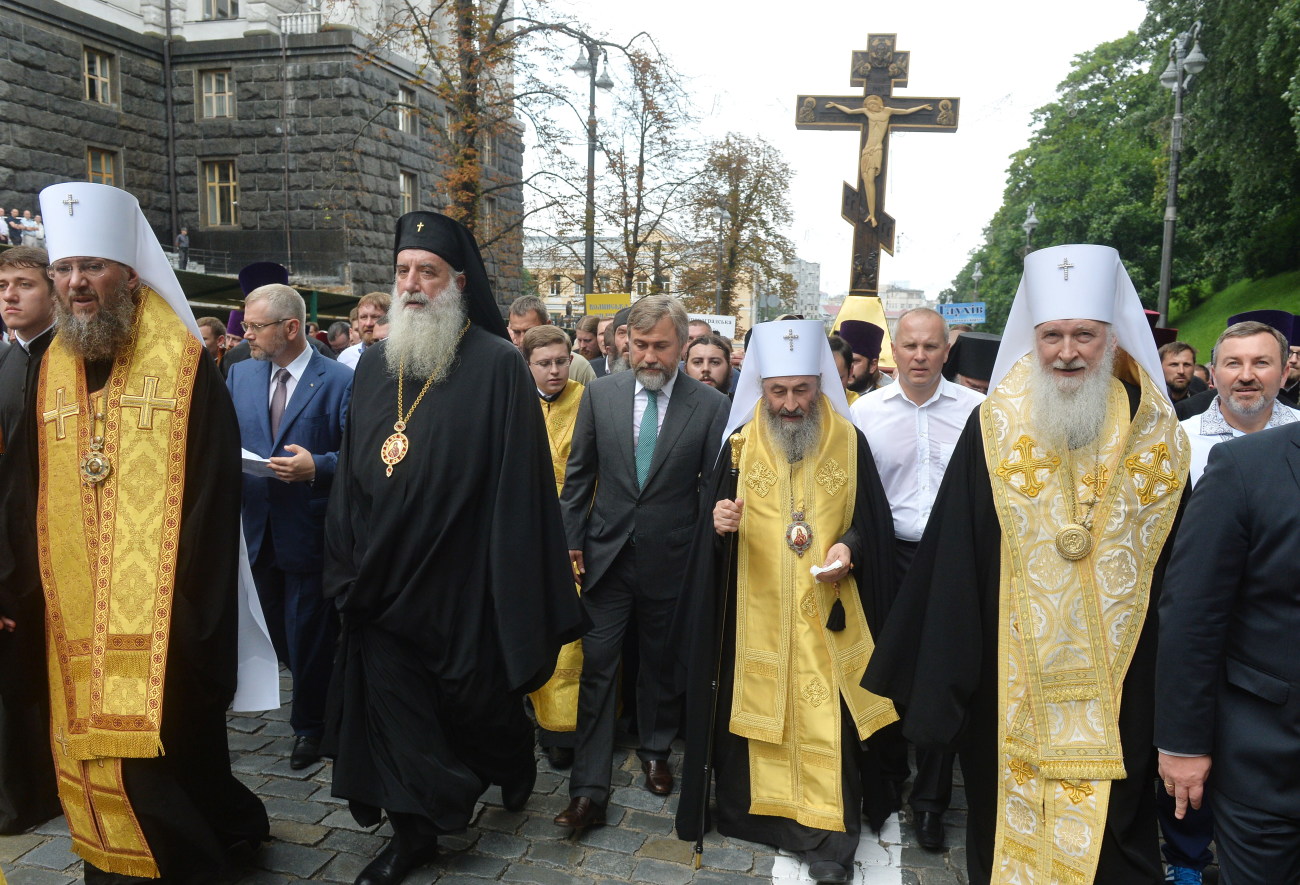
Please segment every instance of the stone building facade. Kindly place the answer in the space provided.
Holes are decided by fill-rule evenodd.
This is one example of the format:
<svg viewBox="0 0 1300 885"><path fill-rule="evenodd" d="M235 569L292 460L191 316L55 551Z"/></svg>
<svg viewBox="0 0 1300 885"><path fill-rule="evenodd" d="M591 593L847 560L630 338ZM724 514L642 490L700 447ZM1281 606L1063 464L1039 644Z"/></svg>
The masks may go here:
<svg viewBox="0 0 1300 885"><path fill-rule="evenodd" d="M161 0L6 0L0 8L0 206L36 209L36 195L44 186L62 180L96 180L122 187L138 197L150 223L166 247L187 226L193 256L204 256L207 272L232 273L251 261L272 260L287 264L296 284L356 294L391 287L391 249L395 218L409 208L441 209L441 169L430 121L443 121L445 111L411 59L377 49L354 27L335 25L302 0L246 3L242 18L238 0L177 0L170 40ZM484 250L499 301L507 305L520 291L522 236L508 234ZM492 140L486 174L490 182L519 181L522 170L522 132L516 128ZM497 225L522 213L522 189L516 186L497 190L483 208Z"/></svg>

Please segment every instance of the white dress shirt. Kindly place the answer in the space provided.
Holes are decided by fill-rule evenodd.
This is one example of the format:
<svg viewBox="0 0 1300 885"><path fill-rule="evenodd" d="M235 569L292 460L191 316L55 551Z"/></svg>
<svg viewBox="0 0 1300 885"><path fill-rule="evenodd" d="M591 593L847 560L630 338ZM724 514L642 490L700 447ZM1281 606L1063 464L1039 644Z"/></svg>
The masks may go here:
<svg viewBox="0 0 1300 885"><path fill-rule="evenodd" d="M633 422L632 431L634 452L639 440L641 423L648 401L645 387L637 380L634 384ZM679 373L675 371L661 390L657 392L657 432L661 431L668 404Z"/></svg>
<svg viewBox="0 0 1300 885"><path fill-rule="evenodd" d="M906 397L901 384L893 384L862 395L851 407L850 412L854 423L867 438L892 511L896 538L911 542L920 541L951 455L971 413L985 398L982 394L941 378L934 394L920 407Z"/></svg>
<svg viewBox="0 0 1300 885"><path fill-rule="evenodd" d="M346 348L337 355L337 361L355 370L360 357L365 348L364 344L359 342Z"/></svg>
<svg viewBox="0 0 1300 885"><path fill-rule="evenodd" d="M286 408L292 400L293 395L299 381L312 357L314 349L308 344L304 349L291 363L284 367L290 373L290 378L286 384L286 397L285 402ZM277 385L276 378L280 367L272 363L271 368L271 379L268 391L268 410Z"/></svg>
<svg viewBox="0 0 1300 885"><path fill-rule="evenodd" d="M1221 442L1246 435L1244 432L1228 424L1220 409L1221 399L1216 397L1205 412L1179 422L1191 441L1191 458L1189 478L1189 486L1194 486L1206 469L1210 449ZM1270 419L1264 429L1282 426L1300 419L1300 412L1275 399Z"/></svg>

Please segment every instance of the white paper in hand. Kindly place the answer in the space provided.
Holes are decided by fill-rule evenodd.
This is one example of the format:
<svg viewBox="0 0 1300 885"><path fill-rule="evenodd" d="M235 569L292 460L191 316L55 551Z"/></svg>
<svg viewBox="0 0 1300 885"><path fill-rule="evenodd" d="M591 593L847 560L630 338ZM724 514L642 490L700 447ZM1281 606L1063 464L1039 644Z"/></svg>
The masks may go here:
<svg viewBox="0 0 1300 885"><path fill-rule="evenodd" d="M843 566L842 561L837 559L825 567L814 565L810 567L810 572L814 578L825 572L835 571Z"/></svg>
<svg viewBox="0 0 1300 885"><path fill-rule="evenodd" d="M241 449L242 469L246 475L275 478L277 473L270 467L269 460L246 449Z"/></svg>

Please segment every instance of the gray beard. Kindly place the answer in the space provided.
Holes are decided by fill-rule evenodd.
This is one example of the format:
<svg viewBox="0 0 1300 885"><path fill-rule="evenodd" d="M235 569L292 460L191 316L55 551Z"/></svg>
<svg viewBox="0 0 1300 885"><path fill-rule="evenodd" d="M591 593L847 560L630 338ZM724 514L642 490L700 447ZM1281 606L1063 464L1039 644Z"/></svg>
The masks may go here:
<svg viewBox="0 0 1300 885"><path fill-rule="evenodd" d="M1055 449L1074 450L1093 443L1101 433L1106 416L1114 359L1114 348L1107 348L1098 367L1076 382L1062 382L1037 360L1033 362L1029 383L1030 408L1031 420L1040 436L1050 441Z"/></svg>
<svg viewBox="0 0 1300 885"><path fill-rule="evenodd" d="M110 299L101 302L98 312L88 320L75 316L63 299L56 297L54 301L59 339L79 358L92 362L112 359L129 343L136 312L136 303L127 283L123 282Z"/></svg>
<svg viewBox="0 0 1300 885"><path fill-rule="evenodd" d="M814 400L803 419L797 422L787 422L764 405L761 409L769 436L777 442L791 464L797 462L816 447L820 439L821 423L820 398Z"/></svg>
<svg viewBox="0 0 1300 885"><path fill-rule="evenodd" d="M390 314L390 332L384 349L389 374L396 379L402 372L420 379L432 379L435 385L445 380L455 363L458 343L466 321L464 300L453 281L432 299L425 299L423 295L398 293L395 286ZM422 309L408 309L404 306L407 301L426 301Z"/></svg>
<svg viewBox="0 0 1300 885"><path fill-rule="evenodd" d="M609 367L608 374L612 374L629 370L631 367L626 355L616 358Z"/></svg>

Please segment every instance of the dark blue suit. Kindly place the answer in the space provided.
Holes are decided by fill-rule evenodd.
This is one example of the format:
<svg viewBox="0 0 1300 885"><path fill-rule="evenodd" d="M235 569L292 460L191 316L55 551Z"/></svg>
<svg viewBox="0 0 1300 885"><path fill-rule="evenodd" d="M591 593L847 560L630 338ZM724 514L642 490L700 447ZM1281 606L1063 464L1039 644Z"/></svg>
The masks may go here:
<svg viewBox="0 0 1300 885"><path fill-rule="evenodd" d="M315 481L288 483L272 478L244 475L242 515L250 562L272 640L280 660L288 665L294 678L294 703L290 721L295 734L318 737L322 729L325 701L338 626L334 607L325 602L321 592L325 512L335 472L350 399L353 371L314 352L287 402L276 439L271 438L269 404L273 363L253 359L233 365L226 380L236 407L242 447L264 457L292 455L284 448L295 443L313 454Z"/></svg>

